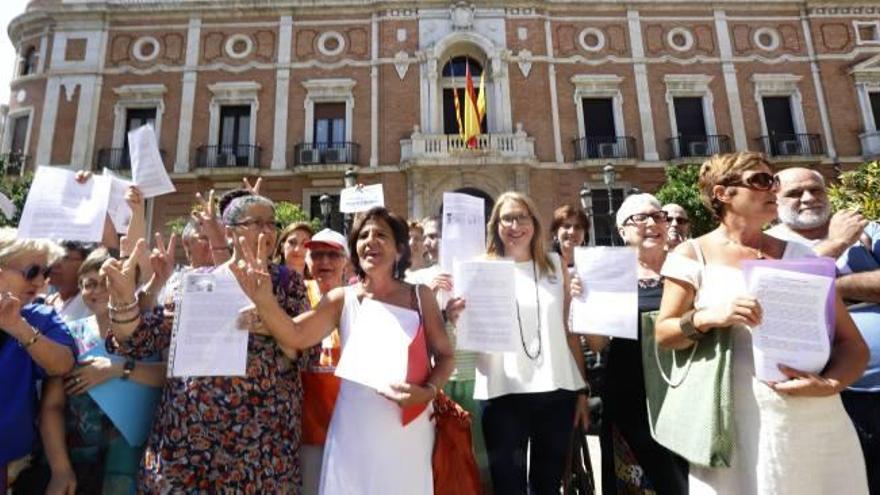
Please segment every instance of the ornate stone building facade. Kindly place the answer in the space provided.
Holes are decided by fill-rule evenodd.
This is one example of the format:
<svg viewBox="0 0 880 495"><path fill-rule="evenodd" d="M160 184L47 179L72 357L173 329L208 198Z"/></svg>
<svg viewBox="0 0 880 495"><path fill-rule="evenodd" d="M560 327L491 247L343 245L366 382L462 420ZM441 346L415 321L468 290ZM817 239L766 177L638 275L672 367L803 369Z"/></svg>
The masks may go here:
<svg viewBox="0 0 880 495"><path fill-rule="evenodd" d="M556 205L576 202L583 182L592 185L599 241L609 234L603 166L613 164L617 173L611 191L615 201L629 188L656 189L669 163L696 162L717 151L761 149L782 165L806 162L829 174L880 153L880 5L856 1L580 1L466 2L342 0L32 0L26 11L12 22L8 31L19 53L0 150L27 167L42 164L84 169L127 168L126 130L152 122L178 193L161 198L152 208L153 226L188 211L194 191L236 187L242 175L264 176L268 196L298 202L316 214L320 194L338 195L344 171L355 166L361 183L384 183L387 205L414 218L437 211L443 191L472 187L492 198L511 188L533 195L547 220ZM455 133L453 97L463 85L465 65L476 75L486 72L487 117L478 149L467 149Z"/></svg>

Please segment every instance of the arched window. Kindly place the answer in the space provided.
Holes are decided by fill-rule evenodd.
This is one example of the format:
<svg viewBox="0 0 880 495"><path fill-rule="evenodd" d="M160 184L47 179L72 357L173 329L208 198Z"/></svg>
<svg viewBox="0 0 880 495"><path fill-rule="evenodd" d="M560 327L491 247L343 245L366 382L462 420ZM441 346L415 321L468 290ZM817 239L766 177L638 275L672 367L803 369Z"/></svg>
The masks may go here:
<svg viewBox="0 0 880 495"><path fill-rule="evenodd" d="M22 61L20 73L20 76L26 76L35 73L37 68L37 55L35 47L31 46L25 52L24 56L22 57Z"/></svg>
<svg viewBox="0 0 880 495"><path fill-rule="evenodd" d="M441 84L443 99L443 128L445 134L459 135L458 121L456 114L455 98L458 97L460 111L463 111L466 91L466 73L469 68L475 91L479 93L480 78L483 72L483 66L481 62L471 56L454 56L449 59L443 67L441 74ZM481 124L481 133L487 133L486 123L488 118L484 118Z"/></svg>

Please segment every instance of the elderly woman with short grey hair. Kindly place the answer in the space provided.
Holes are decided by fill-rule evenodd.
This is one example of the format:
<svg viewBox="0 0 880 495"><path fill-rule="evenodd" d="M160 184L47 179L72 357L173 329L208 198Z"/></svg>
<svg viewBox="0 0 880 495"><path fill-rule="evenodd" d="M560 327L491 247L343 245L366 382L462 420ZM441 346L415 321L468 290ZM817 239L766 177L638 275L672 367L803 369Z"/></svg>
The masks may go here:
<svg viewBox="0 0 880 495"><path fill-rule="evenodd" d="M0 405L0 489L5 490L7 485L8 465L30 454L35 434L36 381L51 375L62 375L74 366L75 347L65 325L52 308L41 304L31 304L38 292L45 284L50 265L64 254L62 249L53 242L19 238L16 229L2 228L0 232Z"/></svg>
<svg viewBox="0 0 880 495"><path fill-rule="evenodd" d="M299 493L301 480L299 457L302 392L300 372L308 357L282 348L272 337L261 333L259 321L251 320L245 377L172 377L166 381L151 434L147 442L138 491L148 493L188 492L225 493ZM263 196L249 195L234 199L224 211L222 217L227 238L247 247L253 252L271 253L276 237L274 204ZM163 318L164 312L175 310L173 305L149 314L120 317L124 321L133 318L131 322L115 325L107 347L120 354L137 358L157 352L167 353L171 338L171 318ZM308 309L305 287L299 274L279 265L268 265L273 292L279 304L291 318ZM104 265L109 277L110 306L125 307L135 301L135 284L132 266L125 263ZM229 272L229 261L221 266L203 268L195 271L219 273Z"/></svg>
<svg viewBox="0 0 880 495"><path fill-rule="evenodd" d="M651 434L647 413L643 365L640 341L616 338L611 339L592 336L587 339L594 350L609 345L609 353L604 394L601 437L603 494L617 494L617 489L623 485L643 490L651 486L659 495L687 493L687 463L654 440ZM641 314L659 309L663 285L660 271L666 258L667 213L661 209L661 204L652 194L629 195L617 210L616 221L618 231L626 245L637 249L638 268L638 309ZM621 463L641 465L641 476L620 476L614 466ZM589 285L589 280L573 282L573 295L579 295L583 285ZM639 318L639 339L641 339L641 318Z"/></svg>

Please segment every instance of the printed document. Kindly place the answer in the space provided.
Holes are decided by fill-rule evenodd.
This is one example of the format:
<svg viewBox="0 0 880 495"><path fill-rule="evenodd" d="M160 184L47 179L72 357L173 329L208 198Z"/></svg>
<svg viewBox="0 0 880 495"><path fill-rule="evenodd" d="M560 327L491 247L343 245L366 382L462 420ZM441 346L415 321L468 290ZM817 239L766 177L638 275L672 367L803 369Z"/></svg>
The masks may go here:
<svg viewBox="0 0 880 495"><path fill-rule="evenodd" d="M516 352L521 344L518 338L515 265L513 261L499 260L457 262L454 270L455 294L465 299L465 307L460 316L456 326L456 349L486 352Z"/></svg>
<svg viewBox="0 0 880 495"><path fill-rule="evenodd" d="M369 210L374 207L384 206L384 194L382 184L373 184L375 185L357 186L343 189L340 194L340 212L345 213L355 213Z"/></svg>
<svg viewBox="0 0 880 495"><path fill-rule="evenodd" d="M36 172L25 203L18 229L18 236L24 238L40 238L90 242L101 242L105 219L107 213L111 184L109 178L101 176L94 176L84 184L76 183L75 173L66 169L48 166L40 166Z"/></svg>
<svg viewBox="0 0 880 495"><path fill-rule="evenodd" d="M582 296L571 301L571 313L572 331L577 333L601 335L638 340L638 295L637 254L635 249L630 247L577 247L574 252L575 268L583 288Z"/></svg>
<svg viewBox="0 0 880 495"><path fill-rule="evenodd" d="M452 274L455 266L455 262L471 261L482 258L486 250L486 225L484 205L484 199L461 193L453 193L445 192L443 196L442 236L439 253L440 257L440 264L443 272Z"/></svg>
<svg viewBox="0 0 880 495"><path fill-rule="evenodd" d="M237 327L239 311L252 304L230 272L224 269L213 273L185 273L181 289L181 296L177 312L169 359L169 376L179 377L190 376L245 376L249 333Z"/></svg>
<svg viewBox="0 0 880 495"><path fill-rule="evenodd" d="M153 127L149 125L145 125L128 133L130 157L133 181L138 187L145 198L150 198L177 191L168 175L161 157Z"/></svg>
<svg viewBox="0 0 880 495"><path fill-rule="evenodd" d="M108 215L112 222L117 233L123 234L126 233L133 213L129 204L125 201L125 197L128 187L132 186L133 182L120 178L107 168L103 169L103 175L109 177L111 181L111 185L110 196L108 206Z"/></svg>

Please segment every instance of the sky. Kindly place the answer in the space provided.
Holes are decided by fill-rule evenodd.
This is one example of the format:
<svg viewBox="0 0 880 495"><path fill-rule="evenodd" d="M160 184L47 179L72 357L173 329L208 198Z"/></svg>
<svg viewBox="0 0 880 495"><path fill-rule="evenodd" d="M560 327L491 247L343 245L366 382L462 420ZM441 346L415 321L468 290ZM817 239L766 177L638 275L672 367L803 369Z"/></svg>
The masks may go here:
<svg viewBox="0 0 880 495"><path fill-rule="evenodd" d="M15 65L15 49L7 34L7 28L11 20L18 15L24 12L26 6L29 0L2 0L3 7L0 11L0 26L2 26L2 32L0 32L0 103L7 104L9 100L9 85Z"/></svg>

